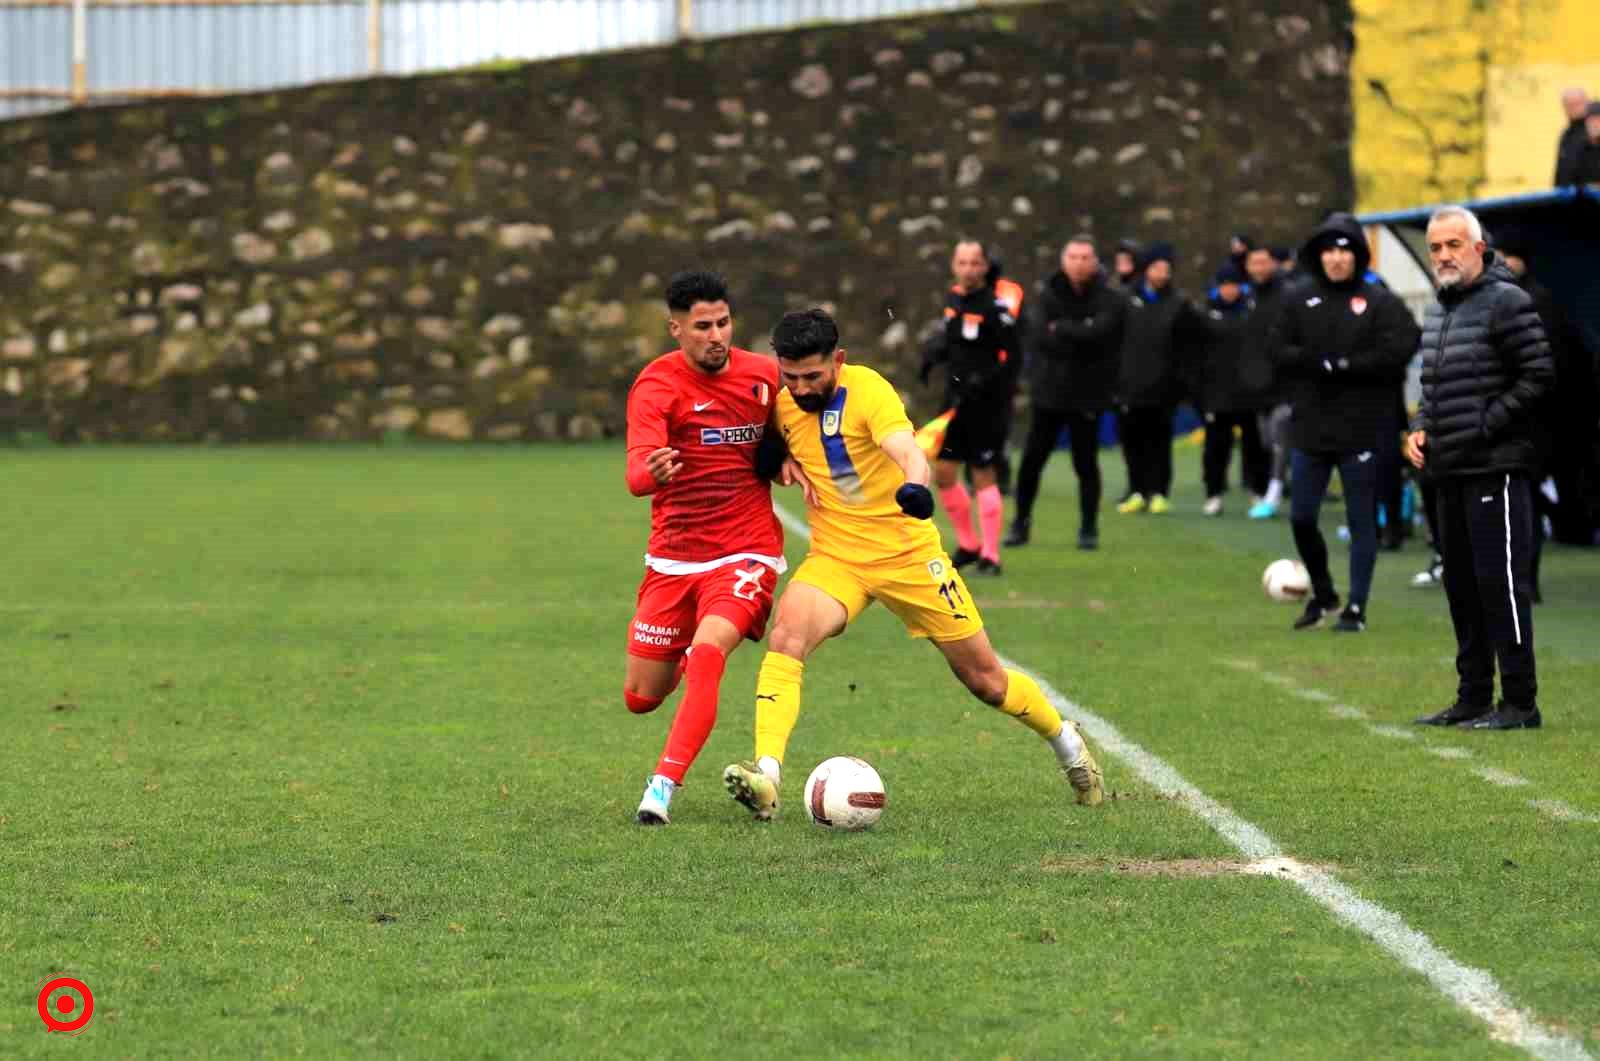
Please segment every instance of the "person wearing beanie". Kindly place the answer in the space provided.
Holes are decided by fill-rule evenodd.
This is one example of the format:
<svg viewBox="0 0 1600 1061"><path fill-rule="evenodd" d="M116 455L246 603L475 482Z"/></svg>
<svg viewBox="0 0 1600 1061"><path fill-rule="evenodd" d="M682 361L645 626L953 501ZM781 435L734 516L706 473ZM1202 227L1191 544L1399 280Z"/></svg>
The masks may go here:
<svg viewBox="0 0 1600 1061"><path fill-rule="evenodd" d="M1352 215L1332 214L1305 241L1299 259L1308 279L1290 295L1274 327L1270 347L1276 369L1288 390L1291 406L1291 525L1297 549L1312 578L1312 595L1294 627L1301 630L1320 626L1340 602L1329 568L1328 548L1318 525L1321 504L1334 469L1339 470L1351 539L1348 601L1333 629L1345 632L1364 631L1377 551L1378 450L1396 444L1402 425L1395 423L1394 395L1418 346L1420 331L1406 305L1387 288L1364 279L1371 253L1362 228Z"/></svg>
<svg viewBox="0 0 1600 1061"><path fill-rule="evenodd" d="M1270 374L1252 371L1244 361L1247 327L1254 306L1245 271L1229 260L1214 276L1214 293L1205 311L1196 316L1205 341L1196 348L1190 367L1192 379L1191 390L1205 422L1202 465L1206 496L1203 513L1208 516L1222 515L1228 465L1231 461L1235 428L1239 428L1242 444L1242 480L1252 496L1257 498L1267 489L1267 458L1256 417L1266 400Z"/></svg>
<svg viewBox="0 0 1600 1061"><path fill-rule="evenodd" d="M1172 270L1175 253L1171 243L1155 242L1147 245L1141 259L1142 280L1129 295L1124 327L1119 384L1119 431L1130 491L1118 506L1118 513L1168 513L1172 473L1172 417L1182 392L1178 354L1181 343L1197 329L1187 297L1172 286Z"/></svg>

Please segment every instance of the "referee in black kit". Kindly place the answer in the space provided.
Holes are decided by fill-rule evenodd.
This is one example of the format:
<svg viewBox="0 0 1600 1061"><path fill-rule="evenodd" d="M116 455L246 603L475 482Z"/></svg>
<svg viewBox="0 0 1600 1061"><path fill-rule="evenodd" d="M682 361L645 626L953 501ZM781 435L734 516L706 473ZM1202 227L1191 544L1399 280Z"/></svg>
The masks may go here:
<svg viewBox="0 0 1600 1061"><path fill-rule="evenodd" d="M1439 289L1437 301L1428 307L1422 338L1422 393L1418 429L1407 435L1406 454L1414 466L1425 469L1437 487L1438 546L1443 562L1443 579L1457 640L1458 693L1453 706L1415 720L1420 724L1494 730L1539 728L1531 603L1534 520L1531 474L1540 460L1534 432L1538 405L1553 381L1553 365L1545 331L1531 299L1486 246L1479 218L1459 206L1446 206L1433 213L1425 237ZM1493 707L1495 662L1499 662L1502 702Z"/></svg>

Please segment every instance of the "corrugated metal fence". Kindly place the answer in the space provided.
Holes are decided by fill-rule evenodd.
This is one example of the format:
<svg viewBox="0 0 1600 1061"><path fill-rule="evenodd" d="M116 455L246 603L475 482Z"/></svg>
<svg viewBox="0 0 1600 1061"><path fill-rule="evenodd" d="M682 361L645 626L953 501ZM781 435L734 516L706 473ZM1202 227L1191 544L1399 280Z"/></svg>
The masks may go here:
<svg viewBox="0 0 1600 1061"><path fill-rule="evenodd" d="M211 0L0 0L0 119L82 104L164 95L228 93L382 74L403 74L505 60L533 59L663 44L687 37L713 37L821 21L849 21L975 6L983 0L343 0Z"/></svg>

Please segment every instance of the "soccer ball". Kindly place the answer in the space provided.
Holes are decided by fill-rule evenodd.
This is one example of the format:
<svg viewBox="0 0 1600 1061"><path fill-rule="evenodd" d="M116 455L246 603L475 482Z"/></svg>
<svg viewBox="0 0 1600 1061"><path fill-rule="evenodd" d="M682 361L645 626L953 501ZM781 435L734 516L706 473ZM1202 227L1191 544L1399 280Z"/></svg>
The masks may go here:
<svg viewBox="0 0 1600 1061"><path fill-rule="evenodd" d="M1309 573L1303 563L1289 559L1280 559L1270 563L1262 575L1262 588L1270 599L1280 602L1295 602L1305 600L1311 591Z"/></svg>
<svg viewBox="0 0 1600 1061"><path fill-rule="evenodd" d="M877 821L881 815L886 799L883 783L877 771L866 761L856 757L839 756L826 759L815 768L807 779L804 790L805 805L812 821L819 826L846 831L865 829Z"/></svg>

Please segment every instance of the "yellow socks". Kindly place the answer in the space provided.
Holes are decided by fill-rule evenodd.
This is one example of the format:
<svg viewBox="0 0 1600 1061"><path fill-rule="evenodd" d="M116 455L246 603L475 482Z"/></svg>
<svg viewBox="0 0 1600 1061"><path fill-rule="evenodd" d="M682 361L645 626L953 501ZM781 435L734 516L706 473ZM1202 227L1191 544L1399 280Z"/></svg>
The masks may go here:
<svg viewBox="0 0 1600 1061"><path fill-rule="evenodd" d="M788 740L797 722L804 668L804 662L770 650L765 655L759 672L755 702L755 751L757 759L770 758L782 763Z"/></svg>
<svg viewBox="0 0 1600 1061"><path fill-rule="evenodd" d="M1007 669L1008 682L1005 698L998 708L1027 726L1047 741L1052 741L1060 735L1063 728L1063 721L1057 710L1047 700L1036 682L1031 678L1015 670Z"/></svg>

